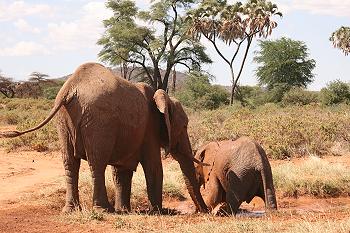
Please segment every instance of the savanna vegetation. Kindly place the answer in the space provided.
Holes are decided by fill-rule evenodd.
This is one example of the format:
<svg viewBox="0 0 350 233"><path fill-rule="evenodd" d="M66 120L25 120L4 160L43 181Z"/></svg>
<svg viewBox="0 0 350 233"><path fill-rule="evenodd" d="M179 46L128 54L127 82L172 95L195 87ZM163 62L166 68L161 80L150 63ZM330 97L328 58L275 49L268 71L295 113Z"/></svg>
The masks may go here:
<svg viewBox="0 0 350 233"><path fill-rule="evenodd" d="M105 32L97 43L102 46L99 56L102 61L114 67L120 66L121 77L129 80L134 77L133 81L145 81L155 88L166 90L181 101L190 119L188 130L193 149L197 149L206 142L237 138L241 136L249 136L261 144L271 161L275 185L279 199L304 197L321 198L349 197L350 193L350 174L348 165L330 162L321 158L331 156L348 157L350 151L350 83L338 80L332 81L319 91L311 91L306 88L315 78L313 73L316 63L304 42L285 37L274 40L258 40L258 49L253 60L259 65L255 73L259 84L255 86L240 85L240 79L253 39L266 39L277 25L274 19L281 14L275 4L262 0L252 0L230 4L226 1L196 1L190 0L168 1L153 1L148 11L138 10L131 0L107 1L107 7L113 11L113 16L104 21ZM316 216L312 213L296 213L289 210L266 214L263 218L256 219L217 217L209 215L144 216L147 199L146 186L141 166L133 177L132 206L136 211L129 215L111 215L90 211L92 182L86 169L82 171L80 177L80 189L83 211L59 217L66 222L107 222L113 224L113 229L122 231L189 232L349 232L350 223L347 218L331 221L327 221L327 214L331 215L333 210ZM0 74L0 129L27 129L40 123L48 114L53 104L53 100L65 80L61 79L49 80L47 74L32 72L28 81L17 82L4 75ZM1 140L0 145L7 152L26 151L59 152L59 145L54 120L41 129L17 138ZM186 201L189 197L178 165L170 158L164 158L164 198L166 203ZM228 68L227 76L233 82L231 87L211 84L216 78L201 69L203 64L212 62L201 42L202 36L211 43ZM64 178L58 178L55 186L45 188L30 198L59 210L64 204ZM349 28L343 27L332 34L330 41L347 55L349 51ZM186 79L179 85L170 90L170 80L175 67L186 68ZM111 175L108 169L107 184L109 198L113 199L113 184ZM232 57L227 58L221 52L218 43L232 49ZM347 216L350 210L339 208L337 212ZM275 218L284 220L274 223ZM176 213L169 209L169 215Z"/></svg>

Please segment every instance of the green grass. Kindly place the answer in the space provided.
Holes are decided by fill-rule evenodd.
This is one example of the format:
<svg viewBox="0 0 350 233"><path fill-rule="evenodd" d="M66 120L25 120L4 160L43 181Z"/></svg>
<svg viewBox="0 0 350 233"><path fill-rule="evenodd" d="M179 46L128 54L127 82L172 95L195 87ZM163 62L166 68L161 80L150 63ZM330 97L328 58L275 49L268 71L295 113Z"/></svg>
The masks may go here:
<svg viewBox="0 0 350 233"><path fill-rule="evenodd" d="M318 197L331 197L346 196L350 195L350 169L339 163L332 164L317 157L311 157L299 164L295 164L291 162L285 163L273 168L273 176L276 190L284 196L293 196L295 197L303 195L308 195Z"/></svg>

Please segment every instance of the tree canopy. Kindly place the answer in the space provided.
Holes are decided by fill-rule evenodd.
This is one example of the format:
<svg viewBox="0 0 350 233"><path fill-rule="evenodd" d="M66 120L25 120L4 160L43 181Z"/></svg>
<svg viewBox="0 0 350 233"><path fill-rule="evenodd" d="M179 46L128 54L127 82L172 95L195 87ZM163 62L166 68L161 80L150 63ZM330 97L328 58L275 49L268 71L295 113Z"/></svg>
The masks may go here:
<svg viewBox="0 0 350 233"><path fill-rule="evenodd" d="M185 13L196 0L167 0L153 1L148 11L142 11L137 8L133 0L108 0L106 4L107 8L111 9L114 13L112 17L104 21L105 33L97 43L103 47L99 54L101 60L111 65L130 64L135 64L143 69L145 75L151 85L155 88L167 89L169 78L172 68L176 65L181 65L191 69L199 69L203 64L212 62L206 54L202 45L187 35L187 25L185 21ZM161 69L165 70L164 77L161 76Z"/></svg>
<svg viewBox="0 0 350 233"><path fill-rule="evenodd" d="M333 32L330 38L330 41L332 41L334 46L335 47L341 49L347 56L350 52L350 27L346 27L342 26L342 27L337 30L338 31Z"/></svg>
<svg viewBox="0 0 350 233"><path fill-rule="evenodd" d="M285 90L287 90L292 87L305 87L313 81L314 75L312 72L316 65L316 63L314 59L309 58L308 49L304 42L282 37L281 39L275 40L258 41L260 49L255 53L254 61L258 63L258 67L256 73L260 85L266 86L270 90L278 86L283 86Z"/></svg>
<svg viewBox="0 0 350 233"><path fill-rule="evenodd" d="M276 15L283 16L278 10L277 5L265 0L248 0L246 3L238 2L230 4L225 0L218 1L214 0L204 0L197 9L192 10L188 15L187 19L192 25L189 31L190 35L199 40L202 35L211 42L216 51L223 60L229 66L232 84L230 104L232 104L235 90L237 86L251 45L254 37L261 37L265 38L271 34L273 29L278 25L271 18ZM232 56L224 56L222 48L219 48L218 41L222 41L228 46L233 48ZM236 58L244 44L242 59L238 62L236 61L238 68L236 71L234 67Z"/></svg>

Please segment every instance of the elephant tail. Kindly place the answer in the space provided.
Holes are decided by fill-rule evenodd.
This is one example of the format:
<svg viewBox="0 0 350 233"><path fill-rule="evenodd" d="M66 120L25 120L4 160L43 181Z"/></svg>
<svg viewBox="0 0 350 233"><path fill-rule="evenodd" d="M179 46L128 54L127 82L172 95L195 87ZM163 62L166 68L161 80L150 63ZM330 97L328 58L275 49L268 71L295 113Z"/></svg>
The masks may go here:
<svg viewBox="0 0 350 233"><path fill-rule="evenodd" d="M263 184L265 200L265 205L268 210L277 209L277 204L275 192L273 183L272 179L272 173L270 172L266 172L264 168L261 172L261 175ZM270 174L265 174L268 173ZM271 178L269 178L270 176Z"/></svg>
<svg viewBox="0 0 350 233"><path fill-rule="evenodd" d="M265 151L259 146L258 147L259 152L262 162L262 167L260 171L263 185L265 201L265 205L268 210L277 209L277 203L275 191L273 181L273 179L271 167L266 155Z"/></svg>
<svg viewBox="0 0 350 233"><path fill-rule="evenodd" d="M50 112L46 119L44 120L38 125L30 129L23 131L8 131L0 132L0 138L10 138L17 137L22 135L36 130L39 129L45 125L52 119L62 106L68 102L69 102L67 95L64 95L64 97L59 99L58 101L56 98L55 104L53 108Z"/></svg>

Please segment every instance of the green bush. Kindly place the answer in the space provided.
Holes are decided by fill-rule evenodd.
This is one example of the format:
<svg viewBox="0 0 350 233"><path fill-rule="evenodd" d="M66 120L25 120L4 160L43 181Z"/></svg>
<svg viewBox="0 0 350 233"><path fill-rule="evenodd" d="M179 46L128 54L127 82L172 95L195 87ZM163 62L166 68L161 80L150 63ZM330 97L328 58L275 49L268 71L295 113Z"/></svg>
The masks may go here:
<svg viewBox="0 0 350 233"><path fill-rule="evenodd" d="M259 86L239 86L236 91L234 96L236 101L238 101L244 106L253 108L257 107L266 103L266 92Z"/></svg>
<svg viewBox="0 0 350 233"><path fill-rule="evenodd" d="M341 103L345 103L350 104L350 85L347 83L338 80L331 82L327 85L327 87L321 89L320 99L321 97L321 103L325 105L332 105Z"/></svg>
<svg viewBox="0 0 350 233"><path fill-rule="evenodd" d="M47 99L52 100L56 98L57 94L59 91L61 87L62 86L55 86L53 87L49 87L43 90L43 96Z"/></svg>
<svg viewBox="0 0 350 233"><path fill-rule="evenodd" d="M318 101L318 94L315 92L308 91L304 89L300 88L293 88L291 89L283 95L282 102L281 100L282 105L307 105L313 103L317 103Z"/></svg>
<svg viewBox="0 0 350 233"><path fill-rule="evenodd" d="M184 86L177 92L176 96L180 101L184 105L196 109L215 109L223 105L228 103L229 94L226 90L219 86L215 85L211 85L209 78L207 75L195 72L190 74L186 80Z"/></svg>

